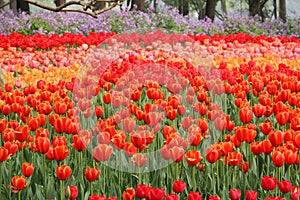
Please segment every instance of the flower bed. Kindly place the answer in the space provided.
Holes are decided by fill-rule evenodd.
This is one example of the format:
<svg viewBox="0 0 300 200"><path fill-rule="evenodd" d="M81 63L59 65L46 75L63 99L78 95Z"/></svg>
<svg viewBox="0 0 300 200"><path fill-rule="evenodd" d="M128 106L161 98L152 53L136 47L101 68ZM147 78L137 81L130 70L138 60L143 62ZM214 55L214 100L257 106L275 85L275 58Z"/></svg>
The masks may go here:
<svg viewBox="0 0 300 200"><path fill-rule="evenodd" d="M221 21L212 23L209 19L203 20L195 20L190 17L184 17L170 7L164 7L161 12L155 12L149 8L147 13L140 12L114 11L109 11L102 14L96 19L86 15L78 13L37 12L30 15L24 13L16 15L9 11L5 12L0 12L0 23L4 25L0 27L0 34L8 35L14 32L17 32L25 35L40 34L48 35L70 33L87 35L91 32L106 32L127 33L136 32L143 33L161 30L170 33L176 33L191 34L195 35L200 34L212 35L217 34L222 35L240 32L252 35L260 35L275 36L279 35L284 36L294 36L299 37L300 28L299 19L290 19L285 23L279 20L267 20L263 22L257 18L251 18L247 15L240 16L240 13L231 13Z"/></svg>
<svg viewBox="0 0 300 200"><path fill-rule="evenodd" d="M1 94L0 108L1 112L0 127L1 136L0 159L0 170L1 199L54 199L88 199L173 199L276 199L296 199L300 196L299 155L300 142L299 85L300 47L298 38L251 36L244 34L221 36L188 36L180 34L166 34L159 31L142 35L136 33L119 35L99 33L86 36L69 34L46 36L39 35L27 36L16 34L0 37L1 54L0 65L5 71L7 82Z"/></svg>

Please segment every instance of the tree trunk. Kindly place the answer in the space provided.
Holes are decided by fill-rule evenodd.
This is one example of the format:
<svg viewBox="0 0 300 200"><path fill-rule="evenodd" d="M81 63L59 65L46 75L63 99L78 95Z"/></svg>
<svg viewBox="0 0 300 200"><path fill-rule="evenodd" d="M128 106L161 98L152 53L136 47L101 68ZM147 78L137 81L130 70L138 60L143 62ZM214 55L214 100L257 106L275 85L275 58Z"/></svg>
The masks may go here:
<svg viewBox="0 0 300 200"><path fill-rule="evenodd" d="M276 20L277 18L277 0L273 0L274 12L274 16Z"/></svg>
<svg viewBox="0 0 300 200"><path fill-rule="evenodd" d="M194 3L194 5L198 14L198 20L203 20L205 17L205 7L204 3L206 3L202 0L195 0Z"/></svg>
<svg viewBox="0 0 300 200"><path fill-rule="evenodd" d="M137 8L136 9L137 10L144 12L145 12L145 4L144 0L131 0L132 4L131 5L130 11L135 9L134 7L135 4Z"/></svg>
<svg viewBox="0 0 300 200"><path fill-rule="evenodd" d="M10 3L10 9L14 12L12 13L17 13L17 0L11 0Z"/></svg>
<svg viewBox="0 0 300 200"><path fill-rule="evenodd" d="M279 3L279 14L280 20L281 18L283 22L286 22L286 0L280 0Z"/></svg>
<svg viewBox="0 0 300 200"><path fill-rule="evenodd" d="M131 0L127 0L127 8L130 6Z"/></svg>
<svg viewBox="0 0 300 200"><path fill-rule="evenodd" d="M105 2L97 2L94 7L96 11L97 10L103 10L101 9L105 8Z"/></svg>
<svg viewBox="0 0 300 200"><path fill-rule="evenodd" d="M215 12L217 3L217 0L207 0L206 3L206 11L205 15L213 21L214 21L215 16Z"/></svg>
<svg viewBox="0 0 300 200"><path fill-rule="evenodd" d="M145 8L145 0L137 0L137 10L144 12L146 11Z"/></svg>
<svg viewBox="0 0 300 200"><path fill-rule="evenodd" d="M18 12L20 10L23 12L25 12L29 14L30 12L29 3L22 0L17 0L17 8Z"/></svg>
<svg viewBox="0 0 300 200"><path fill-rule="evenodd" d="M157 10L157 0L154 0L153 3L154 7L153 5L154 9L154 12L158 11Z"/></svg>
<svg viewBox="0 0 300 200"><path fill-rule="evenodd" d="M67 0L54 0L54 2L57 7L67 2L65 1Z"/></svg>
<svg viewBox="0 0 300 200"><path fill-rule="evenodd" d="M261 5L260 7L261 3L260 5L260 0L249 0L249 12L250 16L254 16L253 17L257 15L260 15L260 11Z"/></svg>
<svg viewBox="0 0 300 200"><path fill-rule="evenodd" d="M187 0L179 0L179 7L178 9L180 14L184 16L185 16L189 14L189 4Z"/></svg>
<svg viewBox="0 0 300 200"><path fill-rule="evenodd" d="M227 16L227 11L226 0L221 0L221 6L223 14L226 14Z"/></svg>

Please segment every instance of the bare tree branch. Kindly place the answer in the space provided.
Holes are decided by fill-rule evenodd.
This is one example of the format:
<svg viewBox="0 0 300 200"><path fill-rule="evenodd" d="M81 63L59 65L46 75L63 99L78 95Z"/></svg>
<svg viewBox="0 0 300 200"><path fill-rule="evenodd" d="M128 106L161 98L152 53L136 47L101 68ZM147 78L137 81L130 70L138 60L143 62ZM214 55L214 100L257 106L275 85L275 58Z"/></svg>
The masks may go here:
<svg viewBox="0 0 300 200"><path fill-rule="evenodd" d="M9 5L10 3L11 2L6 2L8 3L5 3L1 5L0 4L0 9L1 9Z"/></svg>
<svg viewBox="0 0 300 200"><path fill-rule="evenodd" d="M91 0L87 1L81 0L72 0L65 3L56 7L52 7L39 2L40 1L34 0L23 0L26 2L44 9L56 12L62 11L65 12L78 12L82 13L87 14L96 18L97 18L97 15L105 12L109 10L110 10L118 5L120 5L121 6L124 0ZM97 10L95 6L97 2L110 3L112 3L113 4L109 6L100 10ZM67 8L67 7L72 5L77 5L82 6L82 9L77 9ZM87 10L92 10L90 11Z"/></svg>
<svg viewBox="0 0 300 200"><path fill-rule="evenodd" d="M39 2L35 0L24 0L24 1L36 6L37 6L41 8L57 12L58 11L62 10L62 9L71 5L78 5L85 6L86 4L86 2L82 1L73 1L75 0L67 2L57 7L51 7Z"/></svg>
<svg viewBox="0 0 300 200"><path fill-rule="evenodd" d="M76 9L69 9L65 8L56 12L61 12L59 11L64 12L74 12L83 13L91 16L95 18L97 18L97 14L96 14L92 12L82 10Z"/></svg>

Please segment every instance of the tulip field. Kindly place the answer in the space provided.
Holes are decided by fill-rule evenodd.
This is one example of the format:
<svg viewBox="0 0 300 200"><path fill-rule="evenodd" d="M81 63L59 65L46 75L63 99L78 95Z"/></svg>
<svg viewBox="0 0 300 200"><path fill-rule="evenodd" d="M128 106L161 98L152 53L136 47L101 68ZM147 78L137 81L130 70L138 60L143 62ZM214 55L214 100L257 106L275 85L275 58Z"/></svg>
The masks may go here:
<svg viewBox="0 0 300 200"><path fill-rule="evenodd" d="M252 36L242 33L209 36L205 35L168 34L161 31L142 33L92 33L85 35L71 33L46 35L37 34L25 36L17 33L0 36L0 65L7 81L0 92L0 199L59 199L97 200L101 199L192 200L211 199L236 200L277 199L296 200L300 198L300 39L293 37L282 37Z"/></svg>

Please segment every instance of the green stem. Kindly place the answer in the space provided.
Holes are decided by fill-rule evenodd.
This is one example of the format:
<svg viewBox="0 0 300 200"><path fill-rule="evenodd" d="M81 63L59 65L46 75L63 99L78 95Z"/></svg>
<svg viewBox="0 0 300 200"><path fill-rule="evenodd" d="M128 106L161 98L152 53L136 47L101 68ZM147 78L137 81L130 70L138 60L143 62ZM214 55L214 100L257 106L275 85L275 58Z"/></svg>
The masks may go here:
<svg viewBox="0 0 300 200"><path fill-rule="evenodd" d="M89 182L90 195L94 194L93 193L92 186L92 181Z"/></svg>
<svg viewBox="0 0 300 200"><path fill-rule="evenodd" d="M65 195L64 192L65 194L64 189L64 181L60 180L60 199L63 200L65 199Z"/></svg>
<svg viewBox="0 0 300 200"><path fill-rule="evenodd" d="M21 200L21 191L19 191L18 194L18 200Z"/></svg>
<svg viewBox="0 0 300 200"><path fill-rule="evenodd" d="M193 191L196 191L196 185L195 174L195 170L196 166L192 166L192 175L191 173L192 179L192 185Z"/></svg>
<svg viewBox="0 0 300 200"><path fill-rule="evenodd" d="M3 174L0 174L0 196L2 199L2 178ZM0 170L2 173L2 162L0 162Z"/></svg>
<svg viewBox="0 0 300 200"><path fill-rule="evenodd" d="M211 171L212 176L212 180L213 194L214 196L216 193L216 185L215 181L214 168L214 164L210 165L212 166Z"/></svg>
<svg viewBox="0 0 300 200"><path fill-rule="evenodd" d="M46 199L47 197L47 182L46 184L47 180L46 182L48 176L47 175L46 163L45 158L46 160L45 155L46 154L42 155L42 160L43 174L44 181L43 185L45 196Z"/></svg>
<svg viewBox="0 0 300 200"><path fill-rule="evenodd" d="M176 163L175 170L175 178L176 180L179 179L178 174L179 176L178 170L179 172L179 165L178 167L179 163L176 162L175 165Z"/></svg>

